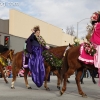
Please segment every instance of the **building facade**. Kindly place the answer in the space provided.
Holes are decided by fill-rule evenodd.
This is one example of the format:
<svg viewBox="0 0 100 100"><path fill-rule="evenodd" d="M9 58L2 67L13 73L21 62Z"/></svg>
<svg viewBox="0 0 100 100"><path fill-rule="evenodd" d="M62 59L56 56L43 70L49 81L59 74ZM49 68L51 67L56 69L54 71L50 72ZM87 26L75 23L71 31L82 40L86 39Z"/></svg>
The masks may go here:
<svg viewBox="0 0 100 100"><path fill-rule="evenodd" d="M16 10L12 9L9 12L9 18L8 20L4 20L0 19L0 44L4 45L5 37L5 36L9 36L10 38L9 48L15 50L15 52L19 52L19 51L23 50L24 45L26 38L28 38L29 37L31 33L31 29L35 26L38 25L40 26L41 34L47 43L48 44L52 46L62 46L70 44L68 43L72 44L73 42L73 40L74 36L72 36L63 32L64 31L60 28L43 21L28 15ZM83 40L80 40L80 42L83 42Z"/></svg>
<svg viewBox="0 0 100 100"><path fill-rule="evenodd" d="M64 31L60 28L55 26L43 21L28 15L16 10L12 9L11 8L9 15L10 15L9 20L9 34L10 34L21 37L26 38L31 34L31 30L34 26L38 25L40 26L41 34L44 38L48 44L50 44L58 46L68 45L69 43L73 43L73 39L74 37L67 34L63 32Z"/></svg>

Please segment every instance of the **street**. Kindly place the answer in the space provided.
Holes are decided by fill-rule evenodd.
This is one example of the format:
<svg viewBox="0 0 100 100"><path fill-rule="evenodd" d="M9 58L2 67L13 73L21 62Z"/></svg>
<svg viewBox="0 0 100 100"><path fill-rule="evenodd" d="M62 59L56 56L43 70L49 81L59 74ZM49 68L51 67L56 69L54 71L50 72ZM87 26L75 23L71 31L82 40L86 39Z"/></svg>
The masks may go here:
<svg viewBox="0 0 100 100"><path fill-rule="evenodd" d="M20 78L18 77L15 83L15 89L11 89L10 87L11 83L11 78L7 78L9 82L9 84L6 84L3 79L4 78L0 78L0 100L100 100L100 88L97 84L93 84L92 79L90 78L84 78L84 83L85 84L81 85L83 90L87 95L87 98L84 98L78 94L77 87L75 81L75 77L73 74L69 80L71 83L67 85L67 91L63 94L65 95L60 96L59 90L56 87L57 82L55 81L57 80L56 76L51 76L51 80L52 81L48 82L48 86L50 87L50 91L46 91L43 86L41 88L37 88L35 84L32 82L30 77L28 77L29 83L32 88L31 90L27 89L25 86L24 82L24 78L22 77ZM98 81L97 77L96 80L97 81Z"/></svg>

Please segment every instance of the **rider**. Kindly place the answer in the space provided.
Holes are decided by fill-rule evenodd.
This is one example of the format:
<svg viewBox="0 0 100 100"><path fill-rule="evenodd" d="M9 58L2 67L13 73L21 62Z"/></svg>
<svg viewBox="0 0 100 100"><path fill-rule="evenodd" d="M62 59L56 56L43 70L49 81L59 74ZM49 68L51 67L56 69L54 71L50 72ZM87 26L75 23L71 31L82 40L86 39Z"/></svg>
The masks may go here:
<svg viewBox="0 0 100 100"><path fill-rule="evenodd" d="M93 26L93 33L90 40L92 44L93 43L96 47L97 52L94 56L94 65L97 69L98 67L99 79L99 87L100 85L100 12L97 12L93 13L93 14L91 18L91 22Z"/></svg>
<svg viewBox="0 0 100 100"><path fill-rule="evenodd" d="M100 68L100 12L97 12L93 13L93 14L91 18L91 23L93 26L93 31L90 41L92 43L96 46L97 52L94 57L94 63L95 67Z"/></svg>
<svg viewBox="0 0 100 100"><path fill-rule="evenodd" d="M39 26L37 26L33 28L32 33L26 41L26 48L27 50L30 54L28 65L30 70L32 74L32 79L37 86L40 87L42 86L44 79L45 74L44 63L42 53L44 48L50 49L49 48L49 47L46 43L44 39L43 39L41 35L40 37L40 30Z"/></svg>

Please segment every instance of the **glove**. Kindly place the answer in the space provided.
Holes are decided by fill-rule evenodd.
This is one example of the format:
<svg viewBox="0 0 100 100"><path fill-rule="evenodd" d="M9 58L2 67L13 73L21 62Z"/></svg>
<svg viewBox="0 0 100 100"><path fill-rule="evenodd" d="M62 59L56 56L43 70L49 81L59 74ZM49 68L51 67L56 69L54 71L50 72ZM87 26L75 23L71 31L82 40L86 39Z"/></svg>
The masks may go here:
<svg viewBox="0 0 100 100"><path fill-rule="evenodd" d="M50 46L48 45L45 46L47 47L45 48L50 49Z"/></svg>

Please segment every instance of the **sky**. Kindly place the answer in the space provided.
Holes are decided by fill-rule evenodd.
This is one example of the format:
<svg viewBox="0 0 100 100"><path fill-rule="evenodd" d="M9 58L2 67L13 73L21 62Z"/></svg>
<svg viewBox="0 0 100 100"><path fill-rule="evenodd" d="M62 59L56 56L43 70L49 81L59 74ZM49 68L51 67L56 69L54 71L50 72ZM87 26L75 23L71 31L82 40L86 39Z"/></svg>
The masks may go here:
<svg viewBox="0 0 100 100"><path fill-rule="evenodd" d="M90 18L93 12L100 11L100 0L0 0L0 18L3 19L9 19L9 9L15 9L27 14L34 17L51 24L60 28L64 30L64 32L66 28L72 26L74 27L75 33L73 34L77 35L77 22L78 24L78 37L85 37L87 33L86 31L86 27L90 22ZM83 20L84 19L86 20Z"/></svg>

